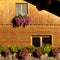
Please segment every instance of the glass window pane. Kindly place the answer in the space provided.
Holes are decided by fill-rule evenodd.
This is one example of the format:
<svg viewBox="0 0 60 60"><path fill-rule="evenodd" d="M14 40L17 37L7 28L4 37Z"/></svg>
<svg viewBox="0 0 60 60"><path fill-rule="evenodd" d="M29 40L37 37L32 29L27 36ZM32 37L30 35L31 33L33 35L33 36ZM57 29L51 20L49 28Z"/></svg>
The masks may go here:
<svg viewBox="0 0 60 60"><path fill-rule="evenodd" d="M28 13L28 4L26 3L17 3L16 6L16 15L17 15L21 13L23 15L27 15Z"/></svg>
<svg viewBox="0 0 60 60"><path fill-rule="evenodd" d="M42 43L43 45L48 44L52 44L51 41L52 43L51 39L51 36L47 37L42 37Z"/></svg>
<svg viewBox="0 0 60 60"><path fill-rule="evenodd" d="M27 4L22 4L22 13L23 15L27 15L27 11L28 9Z"/></svg>
<svg viewBox="0 0 60 60"><path fill-rule="evenodd" d="M16 4L16 15L17 15L21 13L21 4Z"/></svg>
<svg viewBox="0 0 60 60"><path fill-rule="evenodd" d="M32 45L36 47L40 47L40 37L32 37Z"/></svg>

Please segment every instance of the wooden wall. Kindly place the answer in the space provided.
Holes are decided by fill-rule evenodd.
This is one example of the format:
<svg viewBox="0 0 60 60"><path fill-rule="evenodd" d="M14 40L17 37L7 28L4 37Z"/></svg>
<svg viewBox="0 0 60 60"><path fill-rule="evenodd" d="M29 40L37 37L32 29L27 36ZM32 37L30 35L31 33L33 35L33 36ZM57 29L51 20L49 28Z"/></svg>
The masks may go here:
<svg viewBox="0 0 60 60"><path fill-rule="evenodd" d="M37 7L33 5L29 3L28 4L28 14L31 18L32 20L31 25L29 25L24 28L22 26L15 28L13 27L11 23L12 19L16 14L16 9L15 11L16 7L15 8L17 2L18 3L28 3L22 0L8 0L10 1L6 0L1 0L0 3L0 44L4 46L9 46L14 44L15 45L22 46L23 47L31 45L31 36L34 35L52 35L52 46L56 46L56 47L60 46L60 17L57 16L49 12L44 10L40 11L37 10L39 9L35 8Z"/></svg>

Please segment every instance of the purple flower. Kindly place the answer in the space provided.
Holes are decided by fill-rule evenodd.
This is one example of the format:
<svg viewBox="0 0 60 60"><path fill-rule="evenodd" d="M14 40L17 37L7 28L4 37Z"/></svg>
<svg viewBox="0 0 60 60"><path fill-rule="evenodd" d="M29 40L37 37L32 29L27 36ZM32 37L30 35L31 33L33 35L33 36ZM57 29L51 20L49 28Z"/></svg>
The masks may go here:
<svg viewBox="0 0 60 60"><path fill-rule="evenodd" d="M35 51L38 56L39 58L41 54L40 50L36 49Z"/></svg>
<svg viewBox="0 0 60 60"><path fill-rule="evenodd" d="M28 17L27 16L27 21L26 21L29 25L31 23L31 19Z"/></svg>
<svg viewBox="0 0 60 60"><path fill-rule="evenodd" d="M15 16L13 21L12 21L14 26L18 26L23 25L25 28L25 25L27 25L31 23L31 21L30 17L26 16L22 16L22 18L18 17L20 16Z"/></svg>
<svg viewBox="0 0 60 60"><path fill-rule="evenodd" d="M18 56L22 58L24 58L28 55L28 51L26 50L27 51L20 52Z"/></svg>
<svg viewBox="0 0 60 60"><path fill-rule="evenodd" d="M35 50L32 54L33 57L40 58L40 57L42 54L40 50L39 49L35 49Z"/></svg>
<svg viewBox="0 0 60 60"><path fill-rule="evenodd" d="M25 23L26 24L30 24L31 20L29 17L23 17L23 25Z"/></svg>
<svg viewBox="0 0 60 60"><path fill-rule="evenodd" d="M21 19L19 17L15 17L15 19L17 26L21 25L22 23Z"/></svg>
<svg viewBox="0 0 60 60"><path fill-rule="evenodd" d="M24 17L22 18L23 24L26 23L26 18Z"/></svg>

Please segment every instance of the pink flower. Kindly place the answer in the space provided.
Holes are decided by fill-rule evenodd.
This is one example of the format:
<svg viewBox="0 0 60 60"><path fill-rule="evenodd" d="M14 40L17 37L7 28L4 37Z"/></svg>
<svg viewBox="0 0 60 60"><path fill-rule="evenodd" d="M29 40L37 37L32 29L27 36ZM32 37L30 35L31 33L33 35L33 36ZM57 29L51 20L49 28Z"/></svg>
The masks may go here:
<svg viewBox="0 0 60 60"><path fill-rule="evenodd" d="M15 17L15 19L17 26L21 25L22 23L21 19L19 17Z"/></svg>
<svg viewBox="0 0 60 60"><path fill-rule="evenodd" d="M22 18L19 16L15 16L12 22L13 22L13 26L16 26L14 27L22 25L25 27L25 25L27 25L31 23L31 21L30 17L26 16L22 16Z"/></svg>
<svg viewBox="0 0 60 60"><path fill-rule="evenodd" d="M23 23L28 24L30 24L31 20L29 17L23 17Z"/></svg>
<svg viewBox="0 0 60 60"><path fill-rule="evenodd" d="M42 55L41 54L40 50L36 49L35 51L38 56Z"/></svg>
<svg viewBox="0 0 60 60"><path fill-rule="evenodd" d="M28 51L24 51L19 53L19 57L22 57L23 58L27 56L28 55Z"/></svg>
<svg viewBox="0 0 60 60"><path fill-rule="evenodd" d="M26 18L24 16L23 18L23 23L27 22L26 21Z"/></svg>

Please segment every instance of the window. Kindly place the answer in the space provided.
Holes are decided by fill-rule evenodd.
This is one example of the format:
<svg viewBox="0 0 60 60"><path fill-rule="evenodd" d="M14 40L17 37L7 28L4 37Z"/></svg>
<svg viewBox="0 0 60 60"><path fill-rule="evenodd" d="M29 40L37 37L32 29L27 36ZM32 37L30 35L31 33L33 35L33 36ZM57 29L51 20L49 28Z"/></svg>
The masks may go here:
<svg viewBox="0 0 60 60"><path fill-rule="evenodd" d="M25 15L29 14L28 13L28 4L26 3L17 3L16 6L16 15L20 14Z"/></svg>
<svg viewBox="0 0 60 60"><path fill-rule="evenodd" d="M40 47L46 44L50 44L51 46L52 42L51 38L53 38L49 35L43 35L45 36L41 35L43 36L32 36L32 45L36 47Z"/></svg>
<svg viewBox="0 0 60 60"><path fill-rule="evenodd" d="M42 45L48 44L52 44L51 41L51 36L43 36L42 39Z"/></svg>
<svg viewBox="0 0 60 60"><path fill-rule="evenodd" d="M40 37L32 37L32 44L36 47L40 47Z"/></svg>

